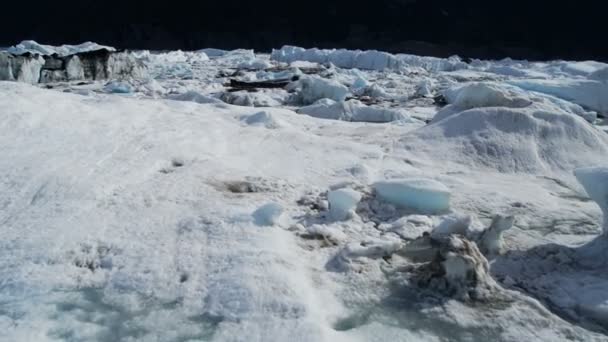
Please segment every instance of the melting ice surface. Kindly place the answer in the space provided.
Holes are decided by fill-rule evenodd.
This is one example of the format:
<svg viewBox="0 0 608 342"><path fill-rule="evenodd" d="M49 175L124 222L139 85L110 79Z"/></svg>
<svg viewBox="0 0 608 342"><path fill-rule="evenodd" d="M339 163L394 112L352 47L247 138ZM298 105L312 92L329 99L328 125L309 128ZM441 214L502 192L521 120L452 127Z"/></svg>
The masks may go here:
<svg viewBox="0 0 608 342"><path fill-rule="evenodd" d="M51 89L15 82L0 82L0 341L603 341L608 340L608 245L602 227L605 206L608 136L602 122L606 112L605 64L597 62L464 61L366 51L283 48L269 56L248 50L151 53L133 52L147 65L147 76L90 82L54 83ZM64 51L31 42L19 48Z"/></svg>

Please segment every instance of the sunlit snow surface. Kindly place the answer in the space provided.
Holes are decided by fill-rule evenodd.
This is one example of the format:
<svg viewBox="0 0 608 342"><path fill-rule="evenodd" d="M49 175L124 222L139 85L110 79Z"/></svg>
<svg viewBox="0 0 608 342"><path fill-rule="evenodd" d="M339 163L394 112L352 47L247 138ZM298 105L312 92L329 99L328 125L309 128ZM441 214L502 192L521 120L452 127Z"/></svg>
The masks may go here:
<svg viewBox="0 0 608 342"><path fill-rule="evenodd" d="M596 114L605 115L606 80L601 78L605 64L593 62L458 61L379 53L285 49L278 60L248 50L156 53L136 52L148 65L150 78L85 84L55 84L51 90L19 83L0 82L0 341L593 341L608 341L608 238L602 234L602 213L574 177L573 168L608 165L608 136ZM487 227L495 214L516 215L515 225L504 233L504 253L490 260L490 272L498 287L485 300L464 300L415 284L406 268L414 263L393 253L414 238L454 218L475 216L473 227ZM375 194L373 184L403 184L403 179L424 179L449 196L449 213L435 215L393 205ZM353 96L368 96L375 101L364 117L399 111L392 120L344 120L344 115L309 116L295 111L324 95L345 101L339 108L362 108ZM226 104L226 82L231 78L254 81L288 78L314 68L323 69L306 81L280 89L234 92L229 99L245 106ZM394 198L411 198L397 187L389 189ZM327 112L333 103L322 99L317 105ZM591 181L605 182L605 177L585 177L585 188ZM301 85L325 87L298 92ZM441 104L432 98L442 94L447 103ZM277 108L253 108L267 103Z"/></svg>

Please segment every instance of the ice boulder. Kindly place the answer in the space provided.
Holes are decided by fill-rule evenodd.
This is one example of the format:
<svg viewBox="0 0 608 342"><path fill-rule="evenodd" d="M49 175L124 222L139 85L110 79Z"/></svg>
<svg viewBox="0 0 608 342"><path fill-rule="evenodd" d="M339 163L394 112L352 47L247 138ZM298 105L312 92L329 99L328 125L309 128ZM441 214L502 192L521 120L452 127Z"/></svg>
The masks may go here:
<svg viewBox="0 0 608 342"><path fill-rule="evenodd" d="M577 179L582 185L589 196L598 204L602 211L603 217L603 235L608 237L608 167L586 167L584 168L579 168L574 170L574 174Z"/></svg>
<svg viewBox="0 0 608 342"><path fill-rule="evenodd" d="M351 216L362 197L360 193L352 189L348 188L343 188L331 191L328 194L329 207L330 211L330 215L333 219L338 220L344 220Z"/></svg>
<svg viewBox="0 0 608 342"><path fill-rule="evenodd" d="M451 193L448 187L441 183L432 179L416 178L410 179L401 179L377 182L373 186L378 196L384 200L398 207L414 209L418 212L428 214L434 214L448 211L450 207L450 199Z"/></svg>
<svg viewBox="0 0 608 342"><path fill-rule="evenodd" d="M349 93L348 88L335 80L325 79L318 76L305 76L290 85L290 89L297 89L297 101L303 104L311 104L320 99L327 98L336 101L344 101Z"/></svg>
<svg viewBox="0 0 608 342"><path fill-rule="evenodd" d="M260 207L252 213L252 216L256 225L265 226L271 226L279 223L281 217L283 213L283 207L277 203L272 202L264 205Z"/></svg>

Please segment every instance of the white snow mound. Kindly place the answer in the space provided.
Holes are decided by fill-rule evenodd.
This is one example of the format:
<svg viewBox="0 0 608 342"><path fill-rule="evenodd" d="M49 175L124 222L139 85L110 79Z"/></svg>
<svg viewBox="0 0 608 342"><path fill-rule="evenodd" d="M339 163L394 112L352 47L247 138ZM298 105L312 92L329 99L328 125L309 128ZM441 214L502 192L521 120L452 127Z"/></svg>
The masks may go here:
<svg viewBox="0 0 608 342"><path fill-rule="evenodd" d="M537 108L552 111L561 111L574 114L582 117L589 122L594 122L597 117L597 113L584 110L581 106L548 94L525 91L515 86L502 84L494 82L473 82L462 85L458 85L444 90L443 94L446 100L450 105L445 107L437 113L433 119L434 123L448 116L466 109L488 107L497 107L522 108L534 105Z"/></svg>
<svg viewBox="0 0 608 342"><path fill-rule="evenodd" d="M608 136L579 117L565 112L541 110L534 107L523 108L488 107L470 109L455 114L414 131L402 139L402 143L411 150L426 155L434 155L435 160L453 161L467 165L474 165L495 169L502 172L533 172L543 170L560 170L568 172L572 169L597 162L597 156L608 155Z"/></svg>

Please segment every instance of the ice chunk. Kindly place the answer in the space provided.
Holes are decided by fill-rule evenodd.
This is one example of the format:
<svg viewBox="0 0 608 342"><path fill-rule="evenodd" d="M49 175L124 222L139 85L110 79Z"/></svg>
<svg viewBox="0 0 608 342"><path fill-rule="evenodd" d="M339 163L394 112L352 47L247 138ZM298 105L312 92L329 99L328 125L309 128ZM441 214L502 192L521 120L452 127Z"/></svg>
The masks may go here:
<svg viewBox="0 0 608 342"><path fill-rule="evenodd" d="M138 90L143 92L150 96L156 97L157 95L166 93L166 90L160 83L153 79L149 79L144 83L140 86Z"/></svg>
<svg viewBox="0 0 608 342"><path fill-rule="evenodd" d="M251 78L251 81L255 81L284 80L293 80L295 76L299 76L303 73L297 68L292 68L285 70L276 72L266 71L262 70L257 72L254 77Z"/></svg>
<svg viewBox="0 0 608 342"><path fill-rule="evenodd" d="M467 63L463 62L458 56L452 56L448 58L442 58L405 54L397 54L396 57L404 64L410 68L416 68L425 70L430 72L449 71L453 71L462 69L466 69L469 67Z"/></svg>
<svg viewBox="0 0 608 342"><path fill-rule="evenodd" d="M484 231L478 241L479 246L484 255L496 255L502 253L504 248L503 233L512 227L515 219L515 216L496 215L493 219L490 227Z"/></svg>
<svg viewBox="0 0 608 342"><path fill-rule="evenodd" d="M361 199L361 194L353 189L347 188L343 188L335 190L328 192L328 197L330 208L330 214L333 219L338 220L344 220L351 216L357 205Z"/></svg>
<svg viewBox="0 0 608 342"><path fill-rule="evenodd" d="M305 61L294 61L290 63L289 64L290 67L301 68L317 69L321 66L317 63Z"/></svg>
<svg viewBox="0 0 608 342"><path fill-rule="evenodd" d="M184 52L180 50L163 53L154 53L146 55L151 76L154 78L174 78L191 79L193 76L193 65L203 63L209 60L208 56L202 52Z"/></svg>
<svg viewBox="0 0 608 342"><path fill-rule="evenodd" d="M105 91L111 93L120 93L124 94L133 92L133 87L129 84L125 82L117 81L114 81L107 83L104 88Z"/></svg>
<svg viewBox="0 0 608 342"><path fill-rule="evenodd" d="M577 62L565 61L558 61L558 62L551 63L566 74L570 75L579 76L588 76L594 72L600 69L607 67L608 65L604 63L593 61L581 61Z"/></svg>
<svg viewBox="0 0 608 342"><path fill-rule="evenodd" d="M608 82L595 80L565 79L557 80L516 80L507 82L523 89L552 95L575 103L587 108L603 113L608 113ZM601 77L600 73L595 77Z"/></svg>
<svg viewBox="0 0 608 342"><path fill-rule="evenodd" d="M259 208L252 213L253 218L255 224L262 226L271 226L279 223L281 217L283 213L283 208L280 204L273 202L264 205Z"/></svg>
<svg viewBox="0 0 608 342"><path fill-rule="evenodd" d="M500 215L495 215L489 228L484 228L474 215L454 213L449 215L443 216L440 224L435 227L431 233L431 237L435 239L440 239L452 235L459 235L477 243L484 255L491 256L496 255L501 253L503 248L503 233L512 227L514 220L514 216Z"/></svg>
<svg viewBox="0 0 608 342"><path fill-rule="evenodd" d="M423 213L433 214L447 211L450 207L450 198L451 194L449 188L440 182L430 179L414 178L412 179L403 179L378 182L374 184L374 189L381 198L398 207L410 208Z"/></svg>
<svg viewBox="0 0 608 342"><path fill-rule="evenodd" d="M398 121L411 122L415 122L404 110L398 109L378 107L368 106L356 100L352 100L345 103L345 112L348 116L350 120L348 121L362 122L380 123Z"/></svg>
<svg viewBox="0 0 608 342"><path fill-rule="evenodd" d="M344 232L339 229L335 227L331 227L326 225L315 224L310 226L306 227L306 232L311 235L321 237L330 241L334 243L338 243L346 240L347 236Z"/></svg>
<svg viewBox="0 0 608 342"><path fill-rule="evenodd" d="M228 51L220 49L212 48L206 48L196 51L199 53L203 53L205 54L209 57L220 57L225 55L229 52Z"/></svg>
<svg viewBox="0 0 608 342"><path fill-rule="evenodd" d="M453 234L457 234L461 235L466 236L473 221L473 217L471 215L463 214L451 214L443 217L441 223L434 228L431 234L434 237L443 236L447 236Z"/></svg>
<svg viewBox="0 0 608 342"><path fill-rule="evenodd" d="M289 86L298 90L297 99L300 103L306 104L310 104L320 99L327 98L336 101L342 101L348 96L349 92L347 87L334 80L325 79L318 76L304 76Z"/></svg>
<svg viewBox="0 0 608 342"><path fill-rule="evenodd" d="M352 84L351 83L350 89L353 93L362 94L363 94L364 90L371 84L363 77L357 77ZM356 70L358 69L353 69Z"/></svg>
<svg viewBox="0 0 608 342"><path fill-rule="evenodd" d="M223 103L222 101L216 98L210 96L204 95L198 92L194 91L189 91L182 94L178 94L170 95L168 98L172 100L181 101L188 101L195 102L201 104L208 104Z"/></svg>
<svg viewBox="0 0 608 342"><path fill-rule="evenodd" d="M222 94L220 98L226 103L240 106L255 107L274 107L282 105L280 101L271 96L277 94L258 92L251 93L246 91L237 91L235 92L227 92Z"/></svg>
<svg viewBox="0 0 608 342"><path fill-rule="evenodd" d="M533 103L520 89L489 82L474 82L461 86L450 88L444 92L444 96L449 103L457 106L462 109L466 109L482 107L503 107L518 108L525 107Z"/></svg>
<svg viewBox="0 0 608 342"><path fill-rule="evenodd" d="M421 215L409 215L398 219L388 224L381 224L380 229L392 232L398 235L403 239L408 240L414 240L431 231L433 223L431 218L429 216Z"/></svg>
<svg viewBox="0 0 608 342"><path fill-rule="evenodd" d="M433 95L433 91L434 85L432 79L425 79L421 81L416 85L416 95L422 97L432 97Z"/></svg>
<svg viewBox="0 0 608 342"><path fill-rule="evenodd" d="M603 217L603 234L608 237L608 167L586 167L584 168L579 168L574 170L574 174L578 180L583 186L588 195L598 204L602 211Z"/></svg>
<svg viewBox="0 0 608 342"><path fill-rule="evenodd" d="M117 78L121 79L128 78L143 78L147 76L148 69L143 63L143 62L136 58L133 54L125 52L111 53L107 58L107 78Z"/></svg>
<svg viewBox="0 0 608 342"><path fill-rule="evenodd" d="M237 68L241 69L256 70L261 70L269 68L273 65L268 61L260 59L252 59L250 60L244 61L238 64Z"/></svg>

